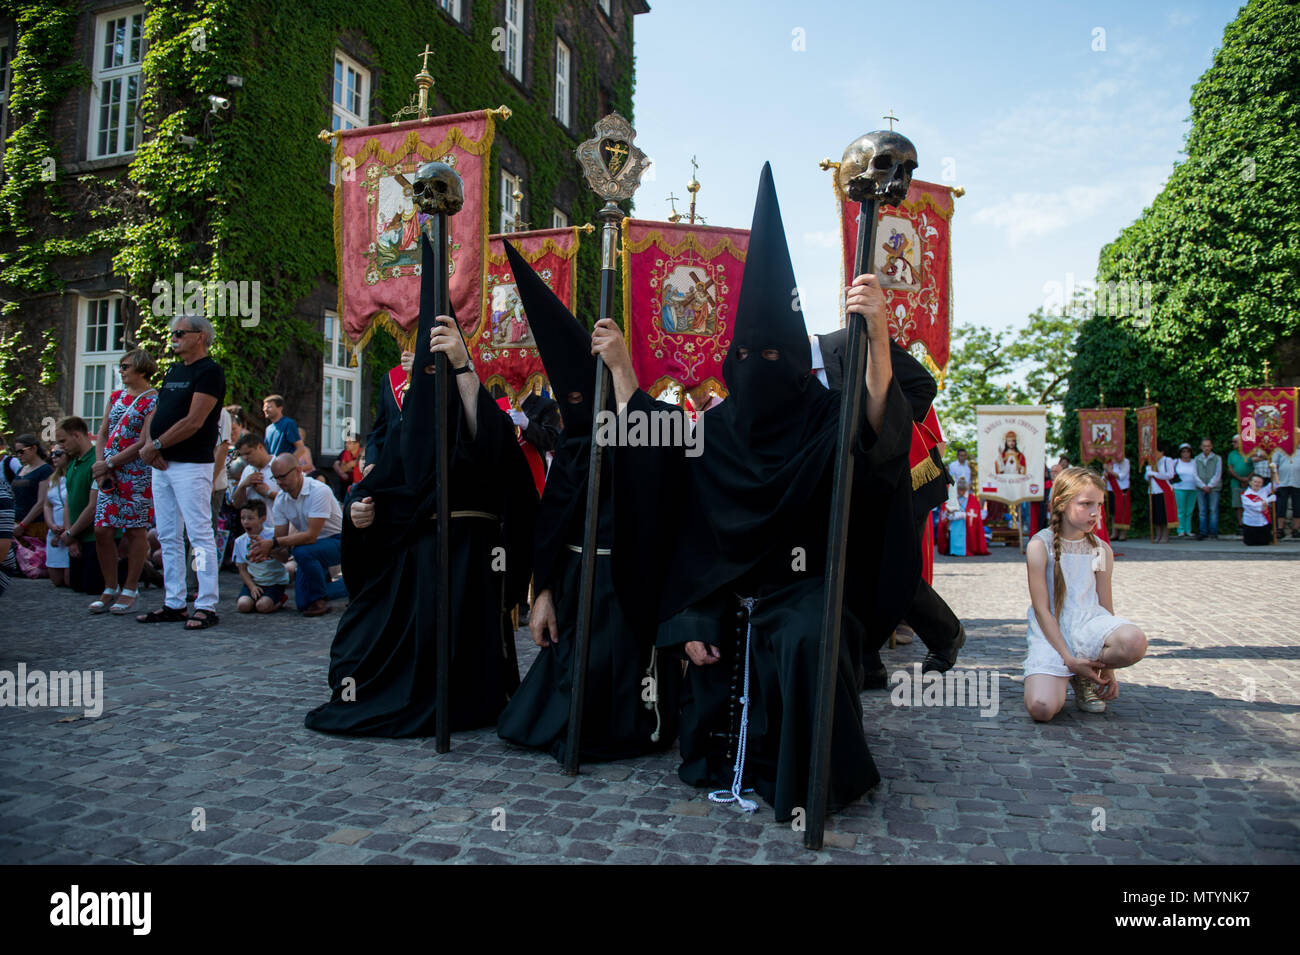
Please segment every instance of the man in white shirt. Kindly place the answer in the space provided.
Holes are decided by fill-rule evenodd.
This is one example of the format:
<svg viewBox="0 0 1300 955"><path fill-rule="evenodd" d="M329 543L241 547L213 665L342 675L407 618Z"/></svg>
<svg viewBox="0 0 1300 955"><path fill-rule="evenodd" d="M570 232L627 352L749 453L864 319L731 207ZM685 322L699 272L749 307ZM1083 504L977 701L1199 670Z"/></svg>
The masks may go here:
<svg viewBox="0 0 1300 955"><path fill-rule="evenodd" d="M948 468L953 484L957 483L964 479L969 487L973 486L972 469L967 457L967 451L963 448L959 448L956 453L957 459L949 463Z"/></svg>
<svg viewBox="0 0 1300 955"><path fill-rule="evenodd" d="M323 482L304 478L293 453L282 453L271 461L271 476L280 489L272 506L273 538L256 541L249 549L249 561L256 561L271 556L283 561L292 556L296 563L295 592L296 605L305 616L317 616L330 612L329 601L346 596L343 580L329 581L329 568L341 562L342 509L330 488Z"/></svg>

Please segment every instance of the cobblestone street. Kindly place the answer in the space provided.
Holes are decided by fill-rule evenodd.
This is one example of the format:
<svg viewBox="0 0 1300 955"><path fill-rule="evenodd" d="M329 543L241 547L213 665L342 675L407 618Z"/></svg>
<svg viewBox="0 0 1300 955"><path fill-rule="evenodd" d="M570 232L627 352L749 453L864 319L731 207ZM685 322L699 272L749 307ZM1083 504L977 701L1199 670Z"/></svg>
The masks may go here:
<svg viewBox="0 0 1300 955"><path fill-rule="evenodd" d="M996 547L991 558L938 559L935 586L964 621L970 637L957 667L994 673L1000 701L996 715L983 717L977 707L897 707L885 690L864 695L866 731L884 781L856 805L828 819L827 851L812 854L764 803L754 816L714 803L677 780L677 753L584 768L580 778L565 777L550 757L508 747L489 729L454 735L452 753L438 756L432 740L343 739L308 732L302 716L325 699L328 652L339 614L308 620L291 611L256 619L234 613L235 575L222 574L221 625L189 634L179 625L140 626L130 617L90 616L87 598L52 589L48 581L16 580L0 604L0 670L103 670L104 710L99 718L76 718L80 709L0 708L0 861L8 863L462 863L583 861L621 863L739 862L1300 863L1300 542L1258 549L1221 543L1119 543L1114 609L1143 628L1151 641L1147 660L1120 674L1121 696L1103 716L1080 713L1071 704L1049 725L1035 725L1024 712L1019 677L1028 602L1024 565L1016 549ZM926 652L919 642L883 652L889 670L910 669ZM523 630L516 636L524 667L535 651ZM160 590L142 594L143 610L160 605Z"/></svg>

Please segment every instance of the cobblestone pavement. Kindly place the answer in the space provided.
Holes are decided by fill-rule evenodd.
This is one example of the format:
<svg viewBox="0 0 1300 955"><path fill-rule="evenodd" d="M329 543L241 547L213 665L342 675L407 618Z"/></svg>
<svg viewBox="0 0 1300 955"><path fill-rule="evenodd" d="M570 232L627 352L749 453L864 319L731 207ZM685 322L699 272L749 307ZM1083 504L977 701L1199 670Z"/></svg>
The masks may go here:
<svg viewBox="0 0 1300 955"><path fill-rule="evenodd" d="M1222 542L1118 545L1115 610L1142 625L1151 640L1148 659L1122 675L1122 697L1102 716L1067 709L1048 725L1034 725L1024 712L1018 676L1028 602L1023 565L1015 549L998 547L990 558L939 559L935 584L966 623L970 638L958 667L996 676L1000 709L986 718L974 707L902 707L881 690L864 696L868 736L884 781L857 804L829 819L826 851L815 855L763 805L754 816L714 804L676 779L676 753L594 767L568 779L547 756L506 747L490 730L455 735L451 754L437 756L432 740L339 739L312 733L301 725L305 711L326 699L325 671L337 613L309 621L292 612L254 619L233 613L234 576L222 575L221 625L198 632L85 613L89 598L53 590L47 581L16 581L0 603L0 670L103 670L106 705L100 718L74 718L79 709L0 707L0 862L101 863L735 862L1294 863L1300 860L1300 680L1297 676L1300 546L1283 545L1264 552ZM925 655L920 642L884 652L890 670L909 669ZM534 651L522 632L517 636L524 666ZM160 603L159 590L142 595L146 610Z"/></svg>

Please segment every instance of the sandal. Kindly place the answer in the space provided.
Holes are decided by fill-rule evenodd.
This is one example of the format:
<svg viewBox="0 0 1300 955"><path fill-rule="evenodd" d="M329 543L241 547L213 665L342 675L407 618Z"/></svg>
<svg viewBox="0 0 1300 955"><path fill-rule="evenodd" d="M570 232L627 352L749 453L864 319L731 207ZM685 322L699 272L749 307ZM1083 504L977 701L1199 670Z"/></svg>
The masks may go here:
<svg viewBox="0 0 1300 955"><path fill-rule="evenodd" d="M184 609L171 608L164 605L163 607L146 614L137 615L136 619L138 623L148 624L153 623L183 621L188 619Z"/></svg>
<svg viewBox="0 0 1300 955"><path fill-rule="evenodd" d="M120 594L120 588L115 588L111 590L107 589L102 591L101 598L91 603L88 608L90 613L95 614L101 614L108 610L110 602Z"/></svg>
<svg viewBox="0 0 1300 955"><path fill-rule="evenodd" d="M118 596L118 600L109 609L110 613L116 615L123 615L129 612L133 608L135 599L138 595L138 590L122 589ZM123 599L129 601L128 603L123 603Z"/></svg>
<svg viewBox="0 0 1300 955"><path fill-rule="evenodd" d="M215 625L220 622L217 615L214 611L203 609L198 609L187 620L185 629L190 630L201 630Z"/></svg>

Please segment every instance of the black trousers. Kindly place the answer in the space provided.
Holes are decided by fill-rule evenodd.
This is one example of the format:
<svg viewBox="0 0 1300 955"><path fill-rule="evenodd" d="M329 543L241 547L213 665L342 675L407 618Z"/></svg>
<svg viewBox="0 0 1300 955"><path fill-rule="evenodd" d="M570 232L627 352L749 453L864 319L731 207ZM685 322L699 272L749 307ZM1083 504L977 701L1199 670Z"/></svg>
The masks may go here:
<svg viewBox="0 0 1300 955"><path fill-rule="evenodd" d="M929 650L939 651L947 649L957 637L961 624L951 609L923 577L918 580L917 589L904 617L906 623ZM868 671L877 671L884 665L879 656L879 646L883 646L883 641L874 648L868 648L864 665ZM916 523L918 537L923 541L925 522L931 518L928 511Z"/></svg>
<svg viewBox="0 0 1300 955"><path fill-rule="evenodd" d="M96 542L93 540L80 542L81 557L69 557L69 587L74 591L98 597L102 594L104 587L104 580L97 556Z"/></svg>

